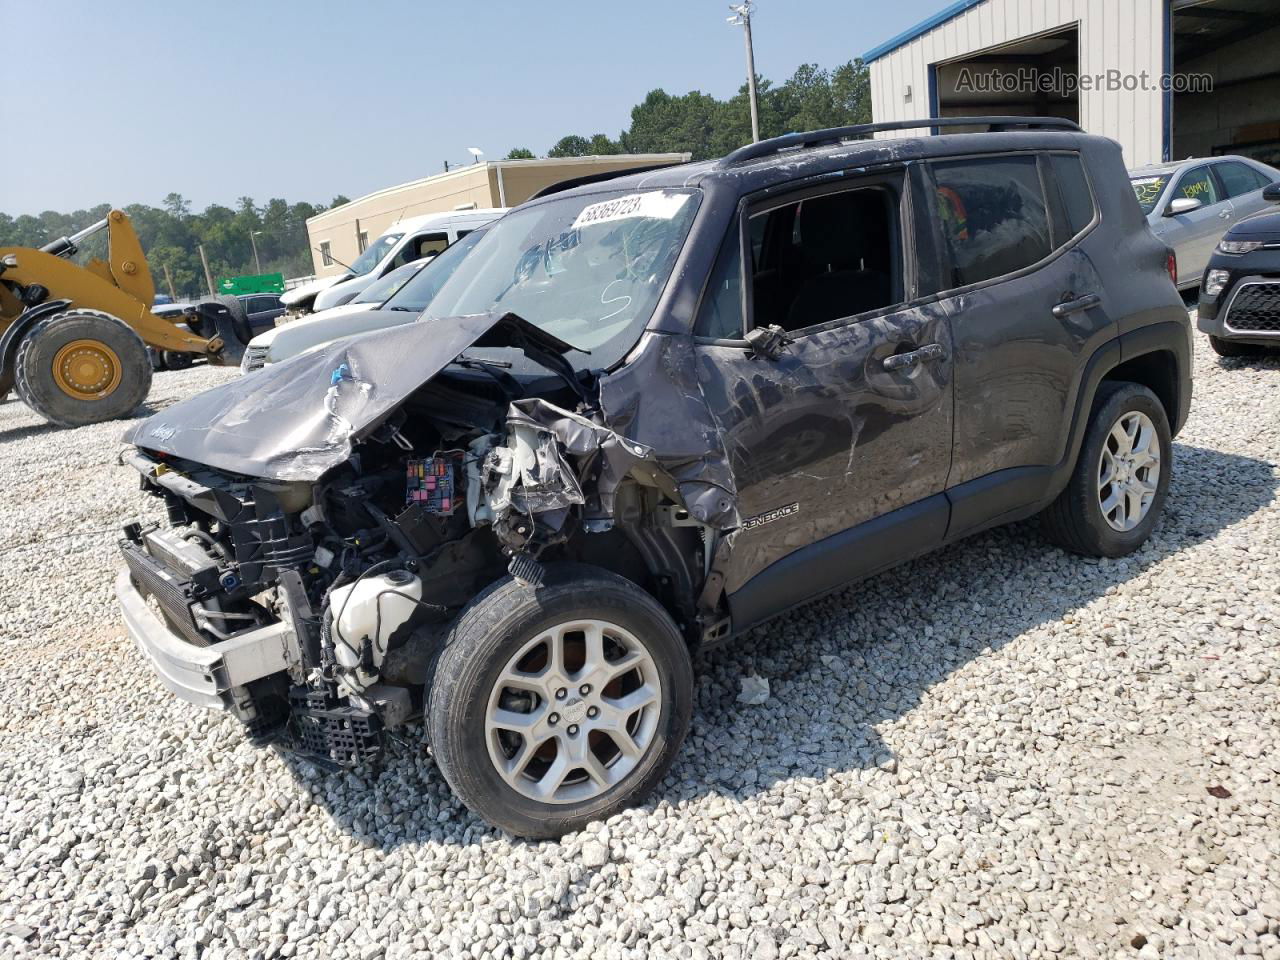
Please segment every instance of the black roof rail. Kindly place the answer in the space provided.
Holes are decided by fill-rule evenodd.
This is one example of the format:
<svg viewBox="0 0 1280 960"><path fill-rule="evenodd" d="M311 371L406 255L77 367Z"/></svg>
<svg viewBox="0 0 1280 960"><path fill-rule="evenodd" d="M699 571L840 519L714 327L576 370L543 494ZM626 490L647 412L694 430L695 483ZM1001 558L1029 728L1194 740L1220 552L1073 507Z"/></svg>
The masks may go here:
<svg viewBox="0 0 1280 960"><path fill-rule="evenodd" d="M1078 124L1068 119L1052 117L1000 116L973 116L969 117L941 117L863 124L788 134L744 146L730 153L720 160L717 166L721 168L742 164L789 149L802 149L833 144L846 140L864 137L877 132L907 129L986 125L993 131L1016 129L1058 129L1074 132L1084 132Z"/></svg>
<svg viewBox="0 0 1280 960"><path fill-rule="evenodd" d="M534 200L585 185L617 178L633 174L648 172L679 164L663 163L621 168L616 168L555 182L533 193L528 199Z"/></svg>

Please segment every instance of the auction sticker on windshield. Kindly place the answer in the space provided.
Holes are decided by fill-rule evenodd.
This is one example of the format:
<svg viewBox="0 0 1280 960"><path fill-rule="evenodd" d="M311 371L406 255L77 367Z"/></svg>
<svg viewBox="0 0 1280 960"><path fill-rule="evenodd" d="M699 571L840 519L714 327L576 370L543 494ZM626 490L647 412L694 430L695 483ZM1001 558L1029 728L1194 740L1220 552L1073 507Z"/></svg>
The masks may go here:
<svg viewBox="0 0 1280 960"><path fill-rule="evenodd" d="M668 194L655 191L627 195L587 206L579 214L571 226L574 230L589 226L633 218L644 218L670 220L677 214L688 198L690 194Z"/></svg>

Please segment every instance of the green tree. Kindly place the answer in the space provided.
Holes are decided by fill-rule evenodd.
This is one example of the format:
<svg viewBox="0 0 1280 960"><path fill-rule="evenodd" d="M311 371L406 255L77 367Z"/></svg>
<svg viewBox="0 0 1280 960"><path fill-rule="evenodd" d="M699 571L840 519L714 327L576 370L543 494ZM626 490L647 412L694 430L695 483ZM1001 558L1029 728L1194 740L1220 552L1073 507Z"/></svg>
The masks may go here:
<svg viewBox="0 0 1280 960"><path fill-rule="evenodd" d="M527 148L520 147L511 149L504 159L510 160L527 159L535 159L535 154Z"/></svg>
<svg viewBox="0 0 1280 960"><path fill-rule="evenodd" d="M590 141L580 135L569 135L560 139L548 152L547 156L551 158L574 157L587 156L590 152Z"/></svg>

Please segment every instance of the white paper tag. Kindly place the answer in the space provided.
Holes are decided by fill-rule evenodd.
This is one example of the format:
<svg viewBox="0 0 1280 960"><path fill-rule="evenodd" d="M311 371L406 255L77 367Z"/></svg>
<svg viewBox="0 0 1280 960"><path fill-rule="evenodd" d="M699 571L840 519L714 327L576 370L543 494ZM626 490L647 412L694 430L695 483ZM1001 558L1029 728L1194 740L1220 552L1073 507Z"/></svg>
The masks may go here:
<svg viewBox="0 0 1280 960"><path fill-rule="evenodd" d="M688 194L670 194L654 191L627 195L589 205L583 209L570 227L575 230L585 227L632 218L644 218L670 220L678 213L688 198Z"/></svg>

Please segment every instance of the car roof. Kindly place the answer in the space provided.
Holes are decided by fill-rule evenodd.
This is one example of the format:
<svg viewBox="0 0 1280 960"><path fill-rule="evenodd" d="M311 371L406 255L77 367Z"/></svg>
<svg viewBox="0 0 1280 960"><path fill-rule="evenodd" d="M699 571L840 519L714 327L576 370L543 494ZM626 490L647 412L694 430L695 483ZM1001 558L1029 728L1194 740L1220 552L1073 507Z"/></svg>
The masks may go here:
<svg viewBox="0 0 1280 960"><path fill-rule="evenodd" d="M588 195L607 191L696 187L720 193L746 194L776 184L863 166L877 166L898 161L1033 149L1079 149L1085 142L1111 142L1085 133L1040 129L1019 129L994 132L949 133L936 135L850 140L799 149L784 149L734 163L733 156L664 167L577 186L529 202L541 203L561 197Z"/></svg>
<svg viewBox="0 0 1280 960"><path fill-rule="evenodd" d="M1130 168L1128 172L1131 177L1167 175L1192 167L1207 164L1220 163L1226 161L1240 161L1255 167L1268 165L1254 159L1240 155L1216 155L1209 157L1191 157L1178 161L1156 163Z"/></svg>
<svg viewBox="0 0 1280 960"><path fill-rule="evenodd" d="M508 208L475 208L464 210L443 211L401 219L391 225L384 233L394 231L407 233L427 227L446 226L452 223L465 223L477 219L490 220L495 219L505 213Z"/></svg>

